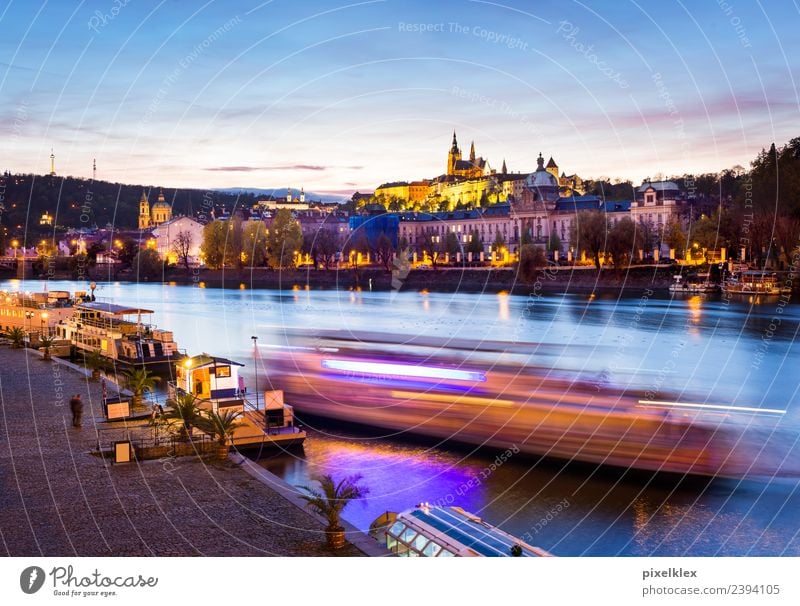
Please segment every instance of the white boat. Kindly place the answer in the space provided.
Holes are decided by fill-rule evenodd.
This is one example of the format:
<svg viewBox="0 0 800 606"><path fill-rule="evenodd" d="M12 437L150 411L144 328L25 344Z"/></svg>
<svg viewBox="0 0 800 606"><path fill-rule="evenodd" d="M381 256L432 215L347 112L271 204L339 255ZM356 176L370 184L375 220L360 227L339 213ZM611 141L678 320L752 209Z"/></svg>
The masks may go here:
<svg viewBox="0 0 800 606"><path fill-rule="evenodd" d="M533 546L489 523L477 516L458 507L436 507L422 504L417 507L395 515L390 514L393 518L383 532L386 548L398 556L407 557L549 557L553 555L539 547Z"/></svg>
<svg viewBox="0 0 800 606"><path fill-rule="evenodd" d="M791 293L791 289L781 286L775 273L761 270L748 270L735 273L723 283L722 289L725 294L758 295L769 295L771 296Z"/></svg>
<svg viewBox="0 0 800 606"><path fill-rule="evenodd" d="M72 315L60 322L55 328L55 332L58 337L69 340L76 349L84 352L97 351L105 358L124 367L143 367L158 373L169 373L176 362L184 357L179 351L170 331L160 330L148 322L143 322L142 317L150 317L154 312L148 309L94 301L75 304Z"/></svg>
<svg viewBox="0 0 800 606"><path fill-rule="evenodd" d="M708 280L707 274L704 281L694 280L684 280L682 275L674 275L674 283L669 286L670 292L678 294L703 294L717 291L719 287Z"/></svg>
<svg viewBox="0 0 800 606"><path fill-rule="evenodd" d="M31 293L0 291L0 330L7 332L14 328L21 328L27 333L51 333L56 325L72 316L76 298L66 291L55 291Z"/></svg>

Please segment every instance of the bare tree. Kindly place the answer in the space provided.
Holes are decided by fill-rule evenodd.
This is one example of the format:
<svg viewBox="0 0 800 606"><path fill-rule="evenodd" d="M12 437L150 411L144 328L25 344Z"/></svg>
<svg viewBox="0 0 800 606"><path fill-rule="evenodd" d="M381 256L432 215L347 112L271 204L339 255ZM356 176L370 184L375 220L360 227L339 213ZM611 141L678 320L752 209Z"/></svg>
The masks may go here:
<svg viewBox="0 0 800 606"><path fill-rule="evenodd" d="M193 240L191 232L184 230L180 230L171 244L172 253L173 252L178 256L178 263L182 264L187 269L189 269L189 258Z"/></svg>

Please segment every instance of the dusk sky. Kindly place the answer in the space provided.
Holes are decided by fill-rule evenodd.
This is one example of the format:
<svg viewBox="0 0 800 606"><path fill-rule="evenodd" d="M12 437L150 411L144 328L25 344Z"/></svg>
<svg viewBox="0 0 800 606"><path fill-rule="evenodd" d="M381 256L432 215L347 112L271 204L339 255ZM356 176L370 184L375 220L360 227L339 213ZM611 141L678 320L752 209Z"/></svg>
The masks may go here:
<svg viewBox="0 0 800 606"><path fill-rule="evenodd" d="M474 139L477 152L499 170L505 158L510 171L534 171L538 153L553 157L567 174L640 179L686 172L710 172L748 163L761 148L800 135L799 7L796 2L705 1L697 2L366 1L349 3L276 0L270 2L102 0L87 2L11 2L0 8L0 80L3 171L47 173L52 146L58 174L91 177L92 158L97 158L98 179L179 187L291 187L320 192L370 191L382 182L433 177L443 173L454 128L465 155Z"/></svg>

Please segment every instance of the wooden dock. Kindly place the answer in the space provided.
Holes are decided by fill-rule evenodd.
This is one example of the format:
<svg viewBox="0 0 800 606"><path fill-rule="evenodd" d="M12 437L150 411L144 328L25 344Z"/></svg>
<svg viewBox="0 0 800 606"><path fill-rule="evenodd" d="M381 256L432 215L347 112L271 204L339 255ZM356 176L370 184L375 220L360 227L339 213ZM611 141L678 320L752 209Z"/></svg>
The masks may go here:
<svg viewBox="0 0 800 606"><path fill-rule="evenodd" d="M239 450L262 448L279 448L283 449L301 445L307 437L306 432L292 426L288 427L276 427L266 428L265 423L265 417L263 411L246 410L238 419L242 424L233 432L232 443L233 447Z"/></svg>

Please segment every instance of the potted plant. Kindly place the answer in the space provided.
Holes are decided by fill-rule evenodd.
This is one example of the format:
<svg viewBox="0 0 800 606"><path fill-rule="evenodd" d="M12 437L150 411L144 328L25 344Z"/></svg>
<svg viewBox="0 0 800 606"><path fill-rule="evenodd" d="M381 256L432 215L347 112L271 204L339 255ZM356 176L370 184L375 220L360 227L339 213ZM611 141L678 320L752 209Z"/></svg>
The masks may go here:
<svg viewBox="0 0 800 606"><path fill-rule="evenodd" d="M199 428L212 436L217 442L217 448L216 455L219 460L226 460L228 455L230 440L234 432L242 423L237 420L241 413L240 411L227 410L229 411L219 412L210 411L205 414L200 416L197 422Z"/></svg>
<svg viewBox="0 0 800 606"><path fill-rule="evenodd" d="M84 355L84 365L91 370L91 381L98 381L100 377L100 371L104 364L104 358L98 349L94 349Z"/></svg>
<svg viewBox="0 0 800 606"><path fill-rule="evenodd" d="M341 524L341 513L350 501L364 498L369 492L368 488L359 484L362 478L361 474L357 474L343 478L337 484L331 475L324 475L318 480L319 488L304 486L297 487L306 493L299 496L306 502L309 509L327 519L326 536L328 548L339 549L345 545L345 531Z"/></svg>
<svg viewBox="0 0 800 606"><path fill-rule="evenodd" d="M173 419L177 419L181 421L181 437L184 439L191 439L193 427L197 425L201 415L200 411L196 403L196 398L192 394L186 393L179 393L174 401L170 402L172 408L167 416Z"/></svg>
<svg viewBox="0 0 800 606"><path fill-rule="evenodd" d="M133 393L132 403L133 409L139 409L143 407L143 398L145 393L152 390L161 379L157 376L153 376L151 372L144 368L135 368L125 372L125 381L126 385Z"/></svg>
<svg viewBox="0 0 800 606"><path fill-rule="evenodd" d="M39 339L39 345L43 352L43 360L48 361L52 360L51 353L51 348L54 344L55 340L52 336L46 335L42 335Z"/></svg>
<svg viewBox="0 0 800 606"><path fill-rule="evenodd" d="M23 348L26 334L24 330L20 327L14 327L9 330L8 335L12 343L12 348Z"/></svg>

